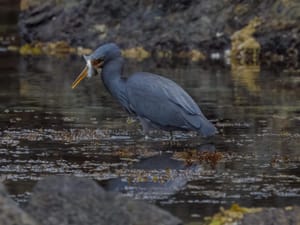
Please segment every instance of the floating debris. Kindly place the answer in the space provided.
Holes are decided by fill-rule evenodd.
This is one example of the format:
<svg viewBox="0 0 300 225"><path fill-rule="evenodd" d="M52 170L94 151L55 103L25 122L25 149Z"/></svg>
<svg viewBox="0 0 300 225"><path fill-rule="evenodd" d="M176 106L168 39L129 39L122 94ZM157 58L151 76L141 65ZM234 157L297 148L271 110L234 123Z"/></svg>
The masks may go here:
<svg viewBox="0 0 300 225"><path fill-rule="evenodd" d="M205 162L209 164L212 168L215 168L218 162L223 159L224 156L223 153L219 152L213 152L203 151L199 151L195 149L196 150L191 150L180 152L175 152L173 156L173 158L179 160L183 160L187 165L191 165L193 163L200 163Z"/></svg>
<svg viewBox="0 0 300 225"><path fill-rule="evenodd" d="M55 141L61 141L66 143L70 143L84 141L100 140L100 139L105 137L105 135L101 130L95 129L90 129L84 128L86 129L73 129L65 130L43 129L34 129L30 130L26 129L10 131L8 130L4 131L5 139L3 136L2 138L2 142L5 143L10 143L10 142L14 143L14 139L20 140L35 141L33 142L40 141L44 141L48 140ZM11 122L16 122L15 120ZM7 140L12 140L10 141Z"/></svg>

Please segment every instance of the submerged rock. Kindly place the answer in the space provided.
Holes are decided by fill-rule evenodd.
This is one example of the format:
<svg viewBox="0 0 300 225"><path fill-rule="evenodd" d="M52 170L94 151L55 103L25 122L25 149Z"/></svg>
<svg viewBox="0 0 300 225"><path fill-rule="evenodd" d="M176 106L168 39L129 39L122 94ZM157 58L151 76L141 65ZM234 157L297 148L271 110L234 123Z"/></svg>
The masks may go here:
<svg viewBox="0 0 300 225"><path fill-rule="evenodd" d="M296 206L295 207L277 208L268 208L264 209L260 212L245 215L243 219L237 224L241 225L271 225L275 224L286 225L296 225L300 224L300 207Z"/></svg>
<svg viewBox="0 0 300 225"><path fill-rule="evenodd" d="M226 209L221 208L220 212L217 213L210 218L207 218L206 225L254 225L273 225L277 224L284 225L296 225L300 224L300 207L297 206L281 208L248 208L242 207L237 204L233 204L230 209Z"/></svg>
<svg viewBox="0 0 300 225"><path fill-rule="evenodd" d="M0 224L3 225L38 225L34 220L21 209L20 209L12 199L10 199L3 185L0 182Z"/></svg>
<svg viewBox="0 0 300 225"><path fill-rule="evenodd" d="M94 181L84 178L79 178L68 176L51 176L39 182L34 189L32 197L25 210L43 225L74 225L78 224L93 225L105 225L103 224L118 225L180 225L181 221L167 212L153 205L142 202L132 200L115 193L110 193L105 191Z"/></svg>

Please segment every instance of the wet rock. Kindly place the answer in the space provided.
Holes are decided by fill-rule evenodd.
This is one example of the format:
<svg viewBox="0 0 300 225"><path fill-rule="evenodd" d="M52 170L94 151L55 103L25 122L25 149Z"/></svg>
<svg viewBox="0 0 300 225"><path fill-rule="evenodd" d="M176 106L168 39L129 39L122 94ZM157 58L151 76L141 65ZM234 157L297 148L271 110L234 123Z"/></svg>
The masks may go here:
<svg viewBox="0 0 300 225"><path fill-rule="evenodd" d="M254 18L247 26L240 30L235 32L231 37L232 42L231 55L231 59L237 61L235 64L237 63L243 65L257 65L258 59L259 61L260 46L258 42L252 36L256 30L256 27L259 26L260 22L259 18Z"/></svg>
<svg viewBox="0 0 300 225"><path fill-rule="evenodd" d="M125 2L120 0L98 1L94 0L90 1L72 1L75 2L72 6L65 0L57 2L53 1L48 2L40 1L39 5L37 0L28 0L35 3L35 7L31 7L21 13L20 20L21 34L24 39L30 41L38 40L43 41L49 41L64 40L69 42L73 45L83 45L87 47L94 48L103 42L112 41L116 42L123 47L129 48L139 46L145 47L146 49L171 50L175 52L187 51L201 46L207 48L206 42L210 42L213 47L217 43L218 47L223 48L229 45L229 38L215 37L216 33L220 31L225 27L224 23L228 18L230 10L230 4L225 1L220 1L216 0L212 1L174 1L164 0L157 3L154 1L129 1ZM219 23L215 23L216 17ZM219 18L220 13L223 17Z"/></svg>
<svg viewBox="0 0 300 225"><path fill-rule="evenodd" d="M0 196L6 197L7 195L7 193L4 186L0 183Z"/></svg>
<svg viewBox="0 0 300 225"><path fill-rule="evenodd" d="M295 207L277 208L268 208L264 209L260 212L251 214L246 214L242 220L237 224L241 225L271 225L275 224L286 225L295 225L300 224L300 207L296 206Z"/></svg>
<svg viewBox="0 0 300 225"><path fill-rule="evenodd" d="M37 224L33 219L17 206L15 202L11 199L9 197L5 190L4 186L0 183L0 224L7 225L37 225Z"/></svg>
<svg viewBox="0 0 300 225"><path fill-rule="evenodd" d="M250 208L242 207L237 204L234 204L228 209L221 208L219 212L214 215L210 218L207 218L207 224L214 225L212 224L227 225L273 225L277 224L284 225L298 225L300 222L300 207L298 206L289 207L281 208Z"/></svg>
<svg viewBox="0 0 300 225"><path fill-rule="evenodd" d="M166 0L158 1L136 1L106 0L102 1L92 0L56 1L26 0L28 7L24 7L20 17L19 24L23 40L30 42L38 40L43 42L54 41L65 41L74 46L82 46L94 49L105 42L115 42L123 48L134 48L139 46L150 52L154 56L171 51L173 55L194 50L200 51L206 56L216 52L222 53L231 48L231 36L236 32L247 26L256 16L261 22L261 26L256 29L247 46L253 46L253 42L261 48L261 57L268 58L262 62L291 61L293 65L298 66L300 41L299 36L300 32L299 17L300 2L296 0L286 1L277 0L273 1L222 1L218 0L204 1L179 0L175 1ZM179 59L175 57L167 57L171 60ZM159 57L156 61L160 61Z"/></svg>
<svg viewBox="0 0 300 225"><path fill-rule="evenodd" d="M79 178L67 176L53 176L39 182L34 189L33 195L26 208L27 212L43 225L65 225L70 224L74 225L78 224L93 225L116 224L120 225L131 224L148 225L152 224L171 225L181 224L181 221L167 212L153 205L142 202L135 201L121 196L115 193L110 193L105 191L93 181L83 178Z"/></svg>

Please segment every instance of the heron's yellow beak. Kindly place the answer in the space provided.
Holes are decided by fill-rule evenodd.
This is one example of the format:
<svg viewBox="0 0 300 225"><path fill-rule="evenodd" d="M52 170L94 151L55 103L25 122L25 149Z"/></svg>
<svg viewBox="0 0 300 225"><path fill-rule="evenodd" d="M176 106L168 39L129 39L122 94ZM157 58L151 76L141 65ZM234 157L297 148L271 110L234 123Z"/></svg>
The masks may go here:
<svg viewBox="0 0 300 225"><path fill-rule="evenodd" d="M72 89L74 89L86 76L87 78L88 72L88 68L86 65L85 67L73 83L72 85Z"/></svg>

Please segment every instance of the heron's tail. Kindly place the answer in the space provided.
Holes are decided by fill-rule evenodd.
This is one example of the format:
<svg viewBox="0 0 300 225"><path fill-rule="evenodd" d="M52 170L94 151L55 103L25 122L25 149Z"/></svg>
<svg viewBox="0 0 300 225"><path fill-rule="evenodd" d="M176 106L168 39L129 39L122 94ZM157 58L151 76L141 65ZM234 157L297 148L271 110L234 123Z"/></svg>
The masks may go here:
<svg viewBox="0 0 300 225"><path fill-rule="evenodd" d="M206 119L204 115L192 115L184 114L184 118L185 120L193 130L197 131L200 134L205 137L213 136L214 135L217 133L217 129L216 128L210 121Z"/></svg>
<svg viewBox="0 0 300 225"><path fill-rule="evenodd" d="M215 135L217 132L217 130L215 126L209 121L205 119L204 121L203 119L200 127L198 131L202 136L207 137Z"/></svg>

